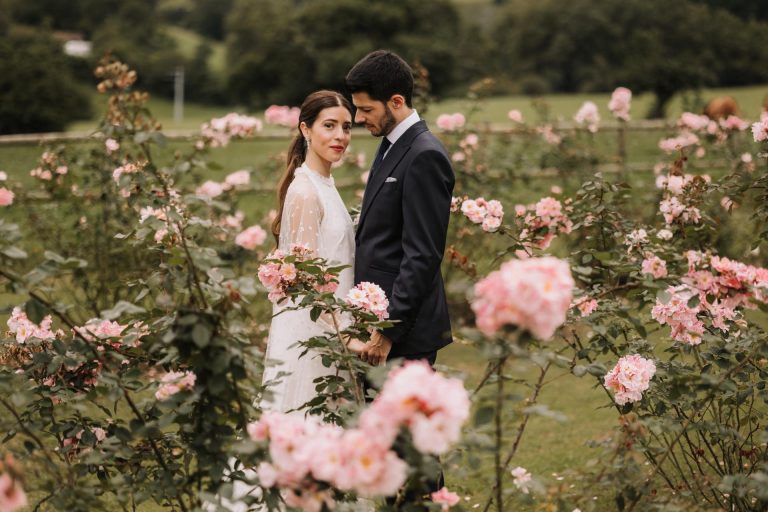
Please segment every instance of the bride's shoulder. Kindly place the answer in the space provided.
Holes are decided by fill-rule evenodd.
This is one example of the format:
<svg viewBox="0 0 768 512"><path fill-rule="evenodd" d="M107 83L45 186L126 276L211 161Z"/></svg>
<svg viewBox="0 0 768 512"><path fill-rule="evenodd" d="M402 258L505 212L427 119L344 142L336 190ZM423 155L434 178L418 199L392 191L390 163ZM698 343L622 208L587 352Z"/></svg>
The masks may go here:
<svg viewBox="0 0 768 512"><path fill-rule="evenodd" d="M318 192L312 181L301 168L296 170L294 177L289 186L286 193L286 199L291 198L307 200L318 200L319 196Z"/></svg>

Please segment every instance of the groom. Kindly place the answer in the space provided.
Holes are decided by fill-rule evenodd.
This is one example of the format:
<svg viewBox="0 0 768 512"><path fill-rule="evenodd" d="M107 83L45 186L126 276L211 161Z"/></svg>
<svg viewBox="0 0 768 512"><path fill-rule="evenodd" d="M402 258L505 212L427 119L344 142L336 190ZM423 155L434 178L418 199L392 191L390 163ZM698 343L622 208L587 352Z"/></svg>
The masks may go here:
<svg viewBox="0 0 768 512"><path fill-rule="evenodd" d="M444 285L440 270L446 239L454 181L454 176L449 157L445 149L412 107L413 72L405 61L393 52L377 50L364 57L346 75L346 84L356 108L355 122L364 125L374 137L383 137L368 178L357 228L354 273L356 283L373 282L383 288L390 302L389 309L390 320L397 321L393 327L374 332L360 357L375 366L393 358L422 359L434 365L438 350L451 342L451 331Z"/></svg>

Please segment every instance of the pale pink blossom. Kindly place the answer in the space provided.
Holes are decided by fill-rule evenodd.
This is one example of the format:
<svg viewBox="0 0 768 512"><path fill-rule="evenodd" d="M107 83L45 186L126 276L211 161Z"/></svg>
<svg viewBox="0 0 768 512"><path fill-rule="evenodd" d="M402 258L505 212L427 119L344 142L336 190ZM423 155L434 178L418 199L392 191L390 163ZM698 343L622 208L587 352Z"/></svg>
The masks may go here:
<svg viewBox="0 0 768 512"><path fill-rule="evenodd" d="M598 301L595 299L591 299L587 297L584 297L575 303L575 307L579 310L581 317L586 317L598 309Z"/></svg>
<svg viewBox="0 0 768 512"><path fill-rule="evenodd" d="M0 181L6 181L7 179L7 173L3 171L0 171Z"/></svg>
<svg viewBox="0 0 768 512"><path fill-rule="evenodd" d="M554 132L552 125L547 124L541 127L536 128L537 132L540 133L546 142L552 145L559 145L562 141L562 137Z"/></svg>
<svg viewBox="0 0 768 512"><path fill-rule="evenodd" d="M751 127L753 136L755 142L762 142L768 140L768 116L764 116L760 121L753 123Z"/></svg>
<svg viewBox="0 0 768 512"><path fill-rule="evenodd" d="M444 486L439 490L430 494L432 503L433 502L441 505L443 511L447 510L451 507L459 503L460 499L457 493L449 491L447 487Z"/></svg>
<svg viewBox="0 0 768 512"><path fill-rule="evenodd" d="M642 274L651 274L656 279L665 278L668 274L666 263L664 260L655 255L649 253L642 262Z"/></svg>
<svg viewBox="0 0 768 512"><path fill-rule="evenodd" d="M90 334L100 339L112 338L121 336L122 332L129 325L121 325L115 321L105 320L97 318L89 319L84 326L78 329L78 331L84 334Z"/></svg>
<svg viewBox="0 0 768 512"><path fill-rule="evenodd" d="M513 483L519 490L525 494L528 494L532 485L532 475L524 468L518 466L510 471L513 477Z"/></svg>
<svg viewBox="0 0 768 512"><path fill-rule="evenodd" d="M451 160L454 162L462 162L466 160L466 156L464 152L459 151L452 153Z"/></svg>
<svg viewBox="0 0 768 512"><path fill-rule="evenodd" d="M574 120L580 125L586 125L587 129L592 133L597 132L600 121L600 116L596 104L590 101L586 101L580 108L574 116Z"/></svg>
<svg viewBox="0 0 768 512"><path fill-rule="evenodd" d="M630 113L632 93L628 88L622 87L617 87L614 91L608 104L609 110L613 113L616 118L626 121L630 121Z"/></svg>
<svg viewBox="0 0 768 512"><path fill-rule="evenodd" d="M685 129L685 128L696 131L706 130L711 120L708 116L696 114L689 112L684 112L680 117L678 121L678 126Z"/></svg>
<svg viewBox="0 0 768 512"><path fill-rule="evenodd" d="M743 131L749 128L750 124L746 121L734 115L730 115L725 119L720 119L720 126L724 129L728 130Z"/></svg>
<svg viewBox="0 0 768 512"><path fill-rule="evenodd" d="M656 371L655 363L650 359L646 359L637 354L621 357L615 366L604 378L605 387L614 392L614 399L618 405L623 405L629 402L636 402L642 399L642 393L649 388L650 382Z"/></svg>
<svg viewBox="0 0 768 512"><path fill-rule="evenodd" d="M252 136L253 134L262 130L262 123L259 119L235 113L230 113L221 118L215 118L206 123L201 126L202 144L196 145L199 149L204 148L206 144L212 147L225 147L233 137L238 138Z"/></svg>
<svg viewBox="0 0 768 512"><path fill-rule="evenodd" d="M479 139L478 135L474 133L470 133L461 141L460 145L463 147L476 148L479 143Z"/></svg>
<svg viewBox="0 0 768 512"><path fill-rule="evenodd" d="M52 315L47 315L41 320L40 324L36 324L28 318L26 314L19 306L13 308L11 315L7 322L9 333L15 335L17 343L23 344L31 338L36 338L42 340L51 340L55 339L57 335L51 330L52 320Z"/></svg>
<svg viewBox="0 0 768 512"><path fill-rule="evenodd" d="M113 172L112 176L115 182L119 182L120 178L123 174L134 174L139 172L140 168L135 164L131 163L127 163L122 166L116 168Z"/></svg>
<svg viewBox="0 0 768 512"><path fill-rule="evenodd" d="M232 173L226 176L224 181L223 188L227 190L234 188L244 187L250 185L250 175L249 171L245 170L240 170Z"/></svg>
<svg viewBox="0 0 768 512"><path fill-rule="evenodd" d="M740 158L741 162L748 164L753 162L753 157L751 153L743 153Z"/></svg>
<svg viewBox="0 0 768 512"><path fill-rule="evenodd" d="M662 139L659 143L659 148L665 152L670 153L679 149L694 145L698 143L700 139L694 134L689 132L685 132L675 137L666 139Z"/></svg>
<svg viewBox="0 0 768 512"><path fill-rule="evenodd" d="M394 440L400 425L408 425L416 449L423 453L440 454L444 453L460 438L461 427L468 417L470 406L469 397L461 381L453 378L447 378L435 372L424 361L411 361L398 368L391 371L380 393L370 408L363 412L360 421L361 427L374 431L379 442L389 445Z"/></svg>
<svg viewBox="0 0 768 512"><path fill-rule="evenodd" d="M14 512L27 506L27 497L22 486L20 481L7 472L5 472L0 475L0 509L4 512Z"/></svg>
<svg viewBox="0 0 768 512"><path fill-rule="evenodd" d="M478 224L482 223L486 215L486 210L484 198L479 198L478 200L466 199L461 205L461 212L472 222Z"/></svg>
<svg viewBox="0 0 768 512"><path fill-rule="evenodd" d="M570 307L574 283L567 262L551 257L542 257L523 260L511 260L504 263L498 271L493 272L475 285L475 297L472 303L472 308L475 313L477 326L482 332L491 335L505 325L515 325L532 333L535 337L545 340L551 338L557 328L565 321L567 312Z"/></svg>
<svg viewBox="0 0 768 512"><path fill-rule="evenodd" d="M632 231L625 236L624 244L630 246L640 245L648 242L647 230L640 228Z"/></svg>
<svg viewBox="0 0 768 512"><path fill-rule="evenodd" d="M376 315L381 320L386 320L389 316L388 310L389 302L384 291L378 285L368 282L361 282L349 291L345 299L346 303L372 313Z"/></svg>
<svg viewBox="0 0 768 512"><path fill-rule="evenodd" d="M253 250L258 246L263 244L268 236L266 232L260 225L254 225L247 228L235 237L235 244L248 250Z"/></svg>
<svg viewBox="0 0 768 512"><path fill-rule="evenodd" d="M195 193L196 195L211 198L211 199L220 196L224 191L224 187L222 184L209 180L208 180L196 189Z"/></svg>
<svg viewBox="0 0 768 512"><path fill-rule="evenodd" d="M665 303L658 299L651 312L651 317L662 325L667 324L671 327L671 337L675 340L691 345L697 345L701 343L705 327L702 321L697 317L698 307L692 307L688 305L690 299L698 294L698 290L686 285L672 286L666 290L671 298Z"/></svg>
<svg viewBox="0 0 768 512"><path fill-rule="evenodd" d="M439 128L444 131L455 131L461 129L465 125L466 121L465 116L460 113L455 113L451 114L443 114L437 117L436 123Z"/></svg>
<svg viewBox="0 0 768 512"><path fill-rule="evenodd" d="M522 114L519 110L515 109L508 111L508 118L512 121L516 123L522 123L524 122Z"/></svg>
<svg viewBox="0 0 768 512"><path fill-rule="evenodd" d="M554 185L550 187L550 192L557 195L562 194L563 190L562 187L561 187L557 185Z"/></svg>
<svg viewBox="0 0 768 512"><path fill-rule="evenodd" d="M115 139L109 138L105 140L105 148L108 154L110 154L116 151L120 148L120 145Z"/></svg>
<svg viewBox="0 0 768 512"><path fill-rule="evenodd" d="M300 108L280 105L272 105L264 111L264 118L267 123L279 125L291 128L296 128L299 124Z"/></svg>
<svg viewBox="0 0 768 512"><path fill-rule="evenodd" d="M192 371L176 372L172 371L165 374L161 379L161 384L155 394L156 399L162 401L179 392L185 390L190 390L194 388L196 380L196 376Z"/></svg>
<svg viewBox="0 0 768 512"><path fill-rule="evenodd" d="M669 240L673 237L673 233L668 229L660 229L656 234L656 236L660 239L665 240Z"/></svg>
<svg viewBox="0 0 768 512"><path fill-rule="evenodd" d="M13 192L5 187L1 187L0 190L0 206L8 206L12 204L15 196L14 192Z"/></svg>
<svg viewBox="0 0 768 512"><path fill-rule="evenodd" d="M725 210L730 211L738 206L736 204L730 197L726 196L723 196L720 201L720 204Z"/></svg>

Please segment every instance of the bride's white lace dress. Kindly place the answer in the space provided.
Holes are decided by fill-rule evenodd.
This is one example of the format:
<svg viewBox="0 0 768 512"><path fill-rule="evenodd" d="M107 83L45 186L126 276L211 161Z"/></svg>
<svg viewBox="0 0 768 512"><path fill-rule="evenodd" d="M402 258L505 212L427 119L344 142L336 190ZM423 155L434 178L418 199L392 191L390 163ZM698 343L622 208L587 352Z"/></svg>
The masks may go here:
<svg viewBox="0 0 768 512"><path fill-rule="evenodd" d="M337 297L344 297L354 284L353 273L353 262L355 245L353 223L331 177L324 177L304 164L295 170L295 176L287 191L281 221L278 249L288 252L293 244L302 244L311 249L320 257L335 265L350 265L340 272L338 288L335 293ZM304 348L296 343L331 330L331 326L321 320L311 321L309 309L284 311L286 306L274 305L267 346L263 384L268 385L269 393L261 401L260 406L265 410L284 412L297 409L316 396L314 380L319 377L336 373L336 368L326 368L318 355L311 350L301 358ZM240 499L249 494L259 495L260 490L237 480L234 484L232 501L222 500L224 509L234 512L244 512L249 509ZM304 414L301 410L293 414ZM373 510L369 504L366 510Z"/></svg>
<svg viewBox="0 0 768 512"><path fill-rule="evenodd" d="M337 297L344 297L354 284L352 269L355 245L352 221L331 177L324 177L304 164L295 170L295 176L287 191L282 215L278 249L289 252L292 245L302 244L333 264L350 265L340 273L338 287L335 293ZM286 412L299 407L316 396L314 378L336 373L336 369L323 367L319 356L311 351L301 358L304 348L295 344L333 329L324 320L312 321L308 309L284 311L285 306L275 305L267 344L266 361L263 383L269 386L271 395L262 400L261 407L273 411ZM287 376L277 377L281 372L290 372Z"/></svg>

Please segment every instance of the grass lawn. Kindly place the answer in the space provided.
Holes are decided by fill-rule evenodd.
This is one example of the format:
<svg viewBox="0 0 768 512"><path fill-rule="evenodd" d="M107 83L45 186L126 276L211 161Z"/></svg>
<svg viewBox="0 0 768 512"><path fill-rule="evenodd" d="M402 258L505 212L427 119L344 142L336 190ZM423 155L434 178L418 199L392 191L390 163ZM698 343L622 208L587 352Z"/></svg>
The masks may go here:
<svg viewBox="0 0 768 512"><path fill-rule="evenodd" d="M572 121L573 116L585 101L592 101L598 106L603 122L612 122L613 118L607 107L611 93L549 94L537 98L521 95L493 97L474 102L464 98L448 98L430 105L424 117L433 127L438 114L460 112L470 115L470 109L477 109L469 116L468 123L481 126L490 124L512 127L507 115L511 109L519 109L527 122L533 124L542 121L534 104L545 107L550 121ZM189 103L185 104L183 121L176 123L173 117L173 101L166 99L152 97L148 107L167 131L197 130L202 123L233 110L243 112L239 107L211 106ZM768 84L742 87L706 89L700 94L703 101L719 96L733 96L740 106L742 114L747 119L759 118L764 97L768 94ZM653 100L652 95L646 93L633 97L631 113L633 119L643 119ZM689 96L677 95L670 103L667 113L668 119L676 119L685 109L695 109ZM89 132L96 126L98 117L94 119L74 122L67 129L71 132ZM106 103L106 97L94 93L94 112L100 115ZM263 110L249 113L263 119Z"/></svg>

